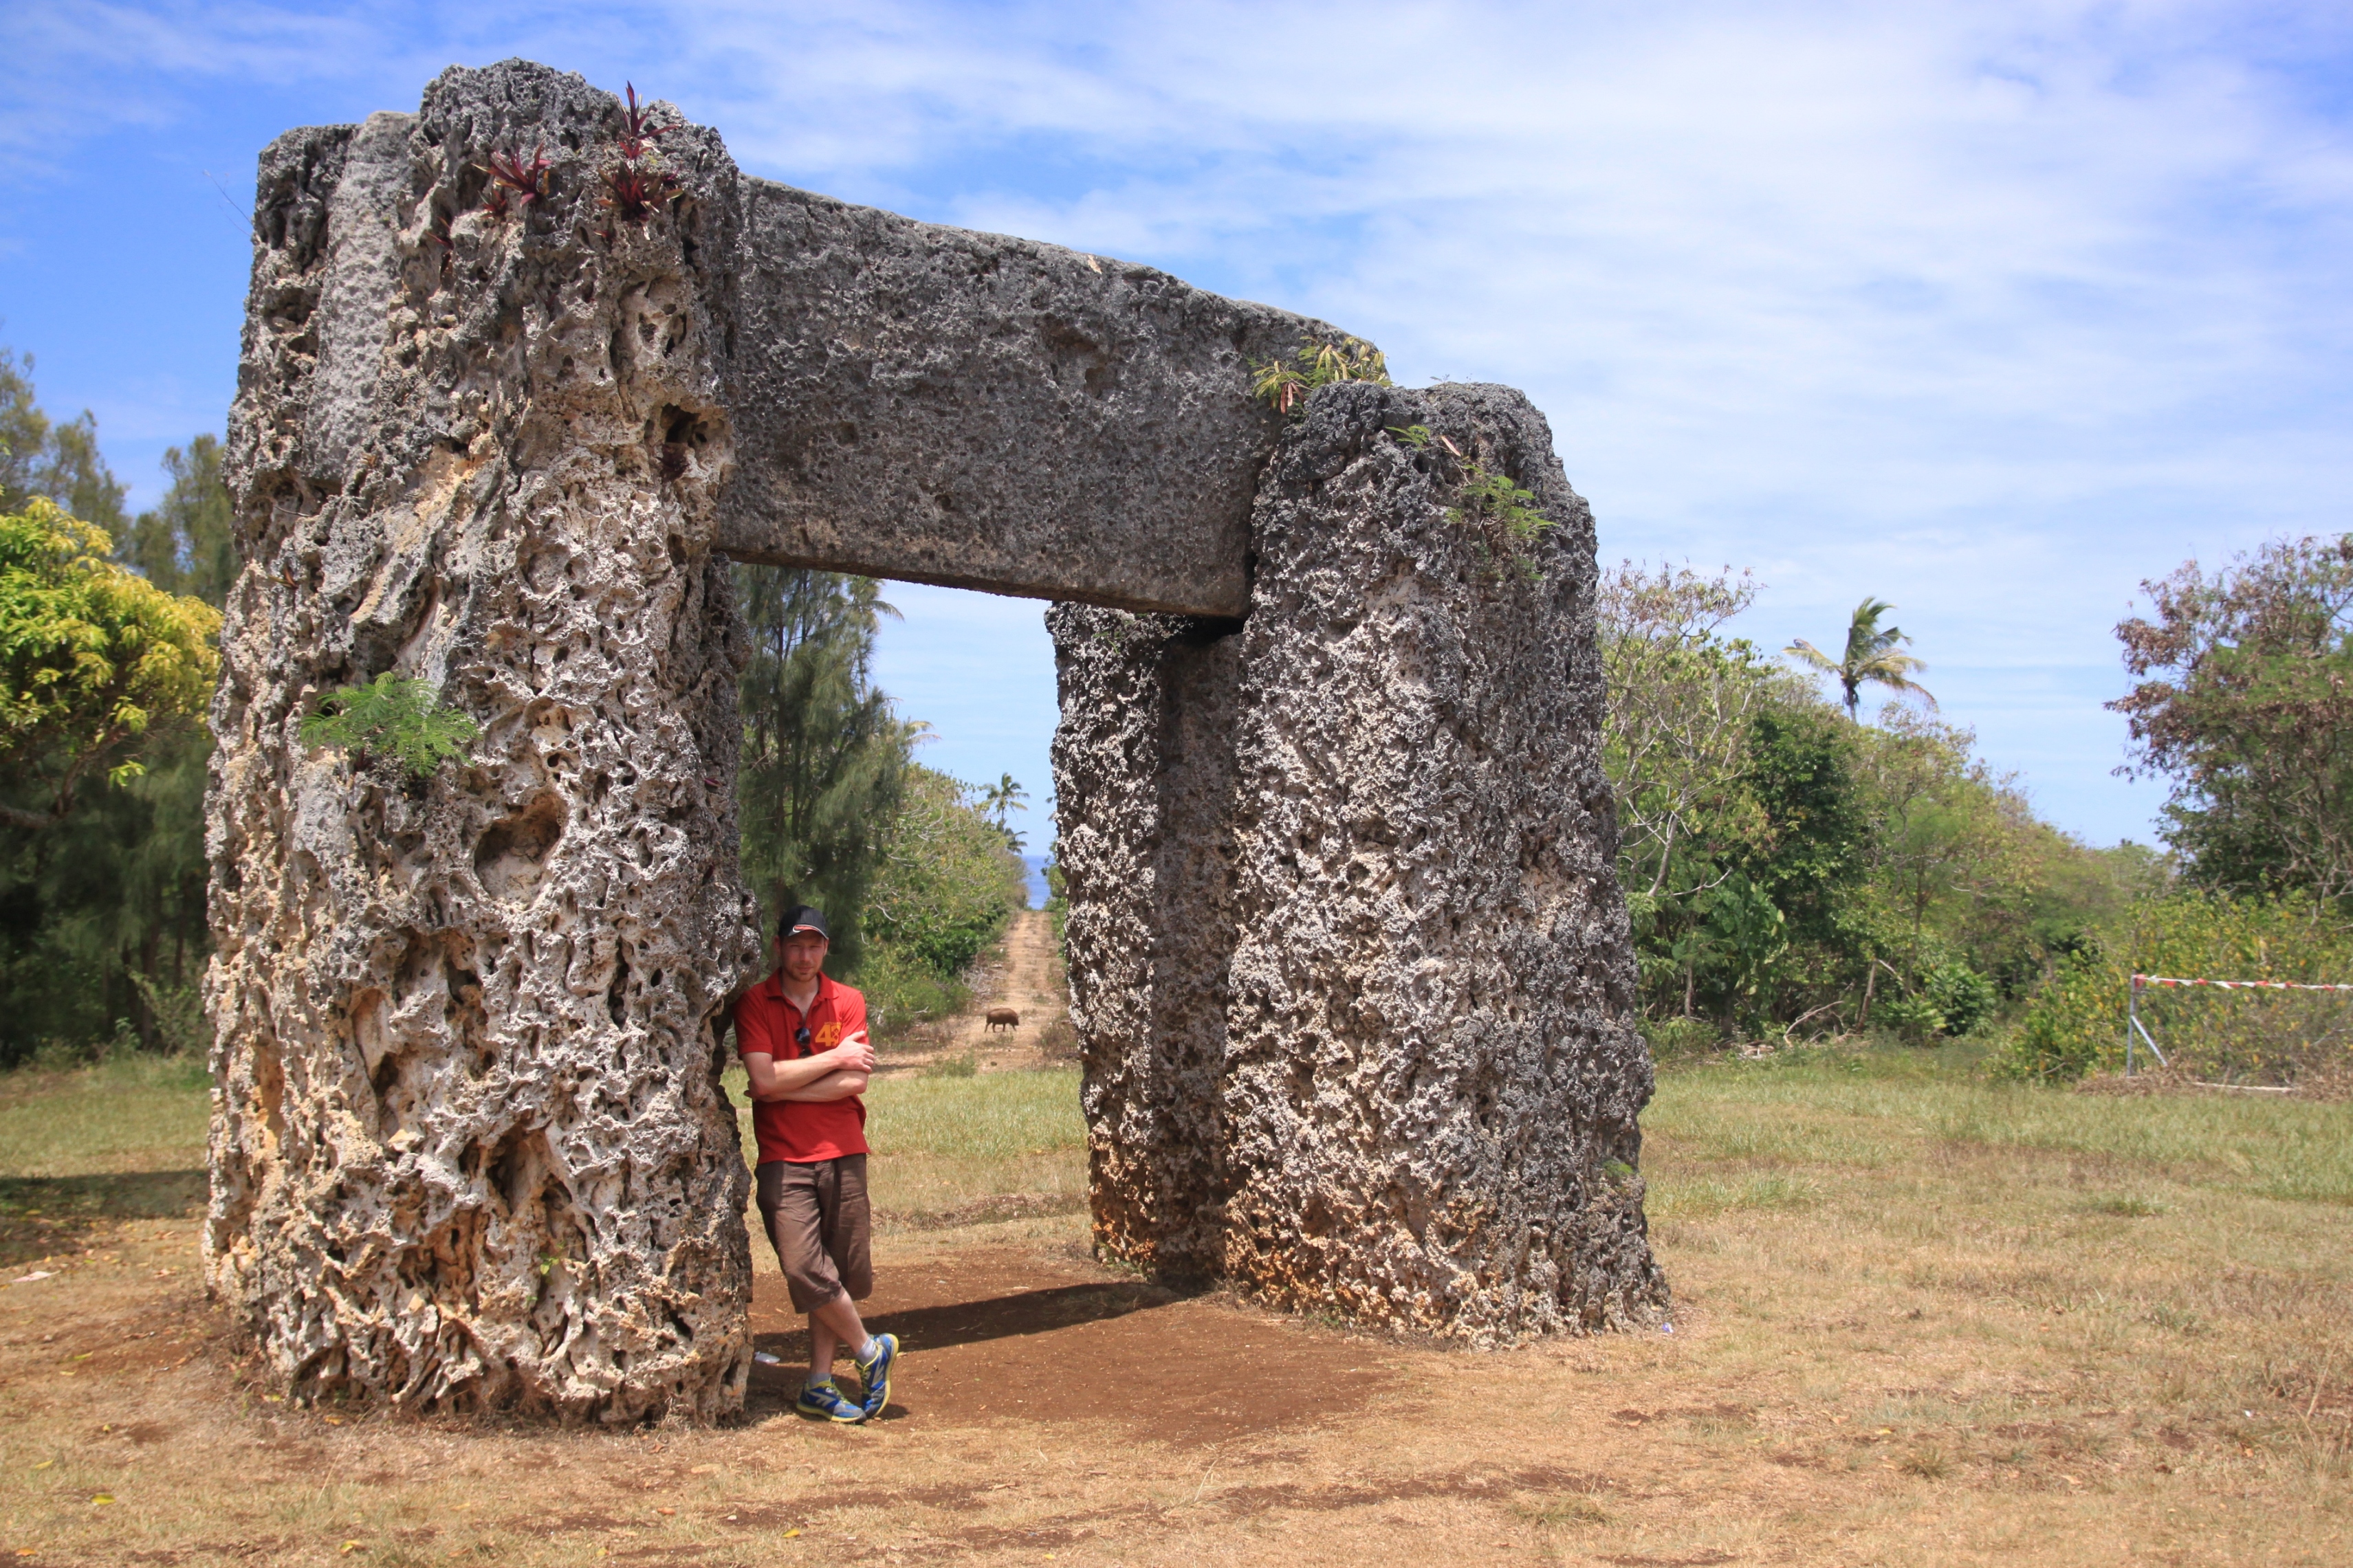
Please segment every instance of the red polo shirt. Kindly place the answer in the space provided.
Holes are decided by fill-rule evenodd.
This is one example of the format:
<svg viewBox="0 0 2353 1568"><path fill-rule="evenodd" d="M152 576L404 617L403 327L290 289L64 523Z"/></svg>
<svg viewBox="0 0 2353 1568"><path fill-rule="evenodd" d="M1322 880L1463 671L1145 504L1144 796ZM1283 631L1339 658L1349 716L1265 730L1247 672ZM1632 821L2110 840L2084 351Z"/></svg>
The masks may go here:
<svg viewBox="0 0 2353 1568"><path fill-rule="evenodd" d="M767 1054L781 1063L831 1048L847 1036L867 1027L863 994L819 973L817 994L806 1016L785 996L780 970L739 998L734 1013L739 1055ZM760 1162L813 1163L870 1152L863 1136L865 1111L859 1097L827 1102L754 1101L754 1122ZM806 1024L812 1037L806 1047L797 1041L797 1031Z"/></svg>

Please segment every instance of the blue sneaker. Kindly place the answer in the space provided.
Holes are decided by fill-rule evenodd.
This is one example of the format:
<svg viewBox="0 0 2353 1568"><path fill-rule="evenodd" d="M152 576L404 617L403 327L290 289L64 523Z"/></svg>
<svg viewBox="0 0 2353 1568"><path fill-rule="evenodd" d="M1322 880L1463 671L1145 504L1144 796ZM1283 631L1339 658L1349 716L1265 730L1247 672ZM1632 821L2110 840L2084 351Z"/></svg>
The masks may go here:
<svg viewBox="0 0 2353 1568"><path fill-rule="evenodd" d="M823 1383L804 1385L796 1403L796 1411L804 1416L843 1424L856 1424L863 1421L869 1413L859 1404L849 1400L830 1380Z"/></svg>
<svg viewBox="0 0 2353 1568"><path fill-rule="evenodd" d="M861 1379L862 1410L866 1417L875 1417L882 1412L889 1400L891 1373L899 1351L899 1342L894 1334L885 1333L873 1336L876 1348L871 1360L852 1357Z"/></svg>

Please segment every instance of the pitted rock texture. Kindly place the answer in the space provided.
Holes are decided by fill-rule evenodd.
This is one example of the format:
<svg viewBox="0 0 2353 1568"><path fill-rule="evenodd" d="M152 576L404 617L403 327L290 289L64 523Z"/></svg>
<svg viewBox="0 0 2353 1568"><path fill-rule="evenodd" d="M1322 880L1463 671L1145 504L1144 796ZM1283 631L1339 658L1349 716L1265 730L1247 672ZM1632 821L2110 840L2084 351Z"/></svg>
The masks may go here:
<svg viewBox="0 0 2353 1568"><path fill-rule="evenodd" d="M1249 528L1254 479L1282 431L1282 419L1249 394L1251 361L1290 357L1304 341L1337 341L1336 328L1257 304L1221 299L1154 269L1034 242L941 227L758 180L745 180L740 290L730 384L739 466L722 511L720 545L741 558L1155 611L1239 617L1249 605Z"/></svg>
<svg viewBox="0 0 2353 1568"><path fill-rule="evenodd" d="M206 984L217 1043L206 1263L213 1289L245 1313L278 1380L303 1398L338 1391L419 1409L515 1406L572 1419L711 1418L738 1405L750 1364L745 1173L713 1030L729 990L761 957L734 869L734 684L742 647L714 532L732 449L703 260L730 253L736 175L715 138L659 112L661 156L684 190L641 224L620 220L595 199L622 121L615 100L575 77L515 63L438 79L417 113L282 137L262 157L253 286L229 448L244 568L227 609L209 836L216 953ZM303 749L296 729L324 692L390 671L427 679L482 726L470 760L411 784L385 761ZM483 210L489 156L543 144L554 165L550 195L503 218Z"/></svg>
<svg viewBox="0 0 2353 1568"><path fill-rule="evenodd" d="M1666 1298L1642 1221L1637 1116L1651 1088L1648 1057L1633 1026L1631 945L1611 863L1615 833L1599 758L1600 685L1592 630L1593 539L1588 510L1565 482L1541 416L1508 389L1453 385L1421 394L1352 384L1322 391L1278 449L1258 493L1253 610L1205 681L1180 647L1192 629L1102 611L1055 612L1065 717L1056 752L1061 852L1073 898L1068 932L1097 1183L1098 1245L1150 1268L1216 1249L1216 1271L1273 1303L1492 1344L1532 1333L1654 1321ZM1420 425L1533 491L1556 528L1524 546L1494 526L1452 518L1466 467L1436 440L1417 449L1393 432ZM1206 764L1184 716L1229 710L1232 736ZM1179 815L1208 830L1168 869ZM1162 955L1189 942L1194 967L1174 984ZM1220 821L1200 792L1229 788Z"/></svg>
<svg viewBox="0 0 2353 1568"><path fill-rule="evenodd" d="M1236 622L1130 614L1061 604L1050 610L1062 707L1053 749L1060 829L1055 856L1066 879L1071 1016L1082 1043L1093 1224L1100 1250L1167 1279L1214 1278L1223 1264L1221 1095L1229 961L1232 948L1234 745L1242 640Z"/></svg>
<svg viewBox="0 0 2353 1568"><path fill-rule="evenodd" d="M1238 926L1226 1043L1227 1273L1274 1301L1488 1342L1531 1332L1648 1321L1664 1300L1642 1221L1637 1117L1652 1087L1647 1051L1633 1025L1634 955L1614 868L1615 824L1599 756L1602 689L1593 631L1594 540L1589 510L1566 482L1543 417L1509 388L1448 385L1424 394L1346 384L1318 395L1261 483L1254 521L1261 568L1245 640L1235 836ZM1523 581L1507 534L1451 517L1464 468L1437 441L1416 451L1392 432L1419 425L1531 491L1556 526L1525 550L1542 578Z"/></svg>

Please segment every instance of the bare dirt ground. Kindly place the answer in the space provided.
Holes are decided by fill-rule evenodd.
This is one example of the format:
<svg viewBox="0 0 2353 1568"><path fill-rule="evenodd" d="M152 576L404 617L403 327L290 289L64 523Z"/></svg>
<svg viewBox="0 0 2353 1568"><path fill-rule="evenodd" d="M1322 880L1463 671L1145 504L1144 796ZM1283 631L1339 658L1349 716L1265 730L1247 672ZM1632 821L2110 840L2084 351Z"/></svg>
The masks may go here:
<svg viewBox="0 0 2353 1568"><path fill-rule="evenodd" d="M1549 1562L1661 1568L1739 1563L2342 1563L2353 1558L2341 1496L2280 1452L2250 1448L2218 1423L2098 1404L2096 1356L2038 1323L2027 1330L2032 1366L1988 1375L1968 1336L1915 1310L1860 1310L1843 1300L1781 1325L1725 1300L1729 1276L1689 1268L1676 1333L1547 1343L1483 1357L1357 1336L1206 1298L1182 1299L1086 1262L1070 1223L1019 1222L888 1244L870 1321L901 1333L908 1351L888 1419L860 1429L811 1426L787 1413L796 1369L757 1371L745 1425L731 1430L598 1434L289 1408L262 1396L195 1286L188 1225L122 1224L52 1279L0 1296L0 1457L5 1549L18 1561L60 1563L1075 1563ZM1926 1410L1993 1394L2016 1405L1964 1449L1921 1437ZM797 1335L774 1274L763 1274L753 1323L762 1347L793 1357Z"/></svg>
<svg viewBox="0 0 2353 1568"><path fill-rule="evenodd" d="M886 1418L856 1429L807 1425L788 1412L803 1346L770 1258L755 1246L754 1338L788 1364L756 1369L744 1423L718 1430L573 1431L275 1403L201 1293L185 1171L8 1182L0 1202L0 1560L48 1563L1550 1563L1651 1568L1736 1564L2342 1564L2353 1562L2353 1206L2277 1196L2260 1140L2173 1163L1987 1142L1982 1092L1854 1079L1670 1080L1645 1150L1656 1236L1677 1295L1673 1331L1541 1342L1488 1355L1354 1333L1210 1295L1182 1297L1092 1262L1073 1194L947 1185L882 1230L870 1320L907 1346ZM905 1082L913 1100L972 1092L976 1107L1068 1073ZM2141 1115L2143 1106L2055 1096L2018 1102L2039 1114ZM1018 1146L1005 1173L1077 1157ZM2295 1125L2325 1141L2343 1127L2324 1107ZM1005 990L1027 1003L1023 952L1013 946Z"/></svg>

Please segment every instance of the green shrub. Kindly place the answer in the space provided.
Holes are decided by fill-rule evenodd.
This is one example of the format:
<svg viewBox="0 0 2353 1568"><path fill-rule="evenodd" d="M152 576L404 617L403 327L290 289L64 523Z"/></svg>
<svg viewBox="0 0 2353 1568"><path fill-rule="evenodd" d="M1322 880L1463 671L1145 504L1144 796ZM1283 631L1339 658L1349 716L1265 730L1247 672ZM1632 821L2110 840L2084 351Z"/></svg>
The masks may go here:
<svg viewBox="0 0 2353 1568"><path fill-rule="evenodd" d="M1349 336L1336 343L1303 342L1290 362L1275 359L1250 364L1253 394L1286 415L1303 418L1308 395L1323 386L1346 381L1360 381L1380 385L1392 385L1382 353L1372 345Z"/></svg>
<svg viewBox="0 0 2353 1568"><path fill-rule="evenodd" d="M206 1058L212 1042L212 1032L205 1015L199 988L195 984L165 985L135 970L129 970L127 977L151 1012L161 1047L168 1054L191 1054L199 1060Z"/></svg>
<svg viewBox="0 0 2353 1568"><path fill-rule="evenodd" d="M1525 546L1556 524L1535 508L1536 497L1504 475L1491 472L1473 459L1465 463L1465 477L1458 492L1458 504L1445 510L1449 521L1466 527L1491 521L1500 526L1512 543Z"/></svg>
<svg viewBox="0 0 2353 1568"><path fill-rule="evenodd" d="M870 943L848 978L866 996L871 1030L879 1039L899 1035L925 1022L960 1013L969 1002L969 990L958 977L936 974L913 955L889 943Z"/></svg>
<svg viewBox="0 0 2353 1568"><path fill-rule="evenodd" d="M1695 1017L1673 1016L1641 1020L1640 1027L1655 1060L1666 1061L1713 1051L1722 1044L1722 1031L1714 1022Z"/></svg>
<svg viewBox="0 0 2353 1568"><path fill-rule="evenodd" d="M960 1009L967 996L960 977L1002 932L1013 912L1028 904L1026 869L1001 831L966 800L966 785L938 771L910 763L902 803L888 834L864 918L867 945L858 961L853 981L867 994L878 1030L885 1034Z"/></svg>
<svg viewBox="0 0 2353 1568"><path fill-rule="evenodd" d="M1875 1022L1907 1039L1918 1041L1946 1031L1947 1022L1942 1010L1927 995L1895 996L1880 1003L1874 1013Z"/></svg>
<svg viewBox="0 0 2353 1568"><path fill-rule="evenodd" d="M350 752L355 767L365 768L375 752L391 756L411 778L427 778L449 760L462 758L480 730L470 715L440 703L437 689L427 681L401 678L386 670L366 685L339 689L323 695L316 711L300 723L299 737L305 747L332 747Z"/></svg>
<svg viewBox="0 0 2353 1568"><path fill-rule="evenodd" d="M1938 1031L1956 1037L1969 1034L1994 1013L1998 996L1992 982L1963 963L1953 962L1935 965L1924 977L1922 993L1939 1016Z"/></svg>

